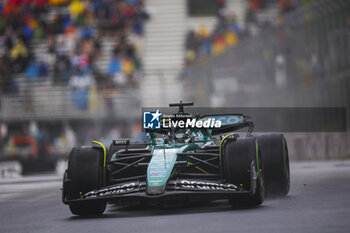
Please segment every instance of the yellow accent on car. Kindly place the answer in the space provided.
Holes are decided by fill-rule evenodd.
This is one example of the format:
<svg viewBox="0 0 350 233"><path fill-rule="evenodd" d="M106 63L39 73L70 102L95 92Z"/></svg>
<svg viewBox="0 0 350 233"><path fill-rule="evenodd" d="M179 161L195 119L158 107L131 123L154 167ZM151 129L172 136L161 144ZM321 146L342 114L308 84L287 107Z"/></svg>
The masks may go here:
<svg viewBox="0 0 350 233"><path fill-rule="evenodd" d="M106 167L106 149L104 145L100 142L96 141L92 141L92 143L95 143L99 145L103 148L104 154L104 161L103 166Z"/></svg>
<svg viewBox="0 0 350 233"><path fill-rule="evenodd" d="M175 168L172 172L170 176L170 177L173 176L173 175L175 172L177 168Z"/></svg>
<svg viewBox="0 0 350 233"><path fill-rule="evenodd" d="M195 166L195 168L203 172L203 173L210 174L207 172L203 169L197 166ZM189 162L188 163L188 164L193 165L193 163Z"/></svg>
<svg viewBox="0 0 350 233"><path fill-rule="evenodd" d="M220 155L222 154L221 150L222 144L226 138L232 135L236 134L237 133L233 133L229 134L223 137L223 138L220 143L219 148L219 159L220 161L222 156Z"/></svg>

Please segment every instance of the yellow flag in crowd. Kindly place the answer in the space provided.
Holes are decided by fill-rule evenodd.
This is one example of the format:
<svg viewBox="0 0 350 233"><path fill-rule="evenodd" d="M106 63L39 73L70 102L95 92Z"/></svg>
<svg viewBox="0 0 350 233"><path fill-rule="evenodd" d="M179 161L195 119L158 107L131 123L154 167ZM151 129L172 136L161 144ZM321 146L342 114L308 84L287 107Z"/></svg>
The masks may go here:
<svg viewBox="0 0 350 233"><path fill-rule="evenodd" d="M49 0L49 4L52 5L58 5L66 3L70 1L71 0Z"/></svg>
<svg viewBox="0 0 350 233"><path fill-rule="evenodd" d="M78 0L74 0L74 1L70 3L69 7L69 11L72 16L76 16L80 14L84 11L85 7L84 3L83 2Z"/></svg>
<svg viewBox="0 0 350 233"><path fill-rule="evenodd" d="M230 31L226 33L225 36L225 40L227 45L229 46L233 46L237 44L238 40L238 38L234 32Z"/></svg>

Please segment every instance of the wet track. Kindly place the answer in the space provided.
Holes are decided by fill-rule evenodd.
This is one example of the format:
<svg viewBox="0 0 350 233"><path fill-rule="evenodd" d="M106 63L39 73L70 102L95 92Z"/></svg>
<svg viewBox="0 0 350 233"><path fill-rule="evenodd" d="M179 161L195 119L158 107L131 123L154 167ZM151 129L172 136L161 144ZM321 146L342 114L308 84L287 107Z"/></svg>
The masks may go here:
<svg viewBox="0 0 350 233"><path fill-rule="evenodd" d="M67 206L63 205L60 200L60 190L61 183L50 177L48 180L45 176L38 179L30 179L23 182L19 179L15 184L6 184L0 179L0 233L25 232L82 232L86 233L95 232L145 232L160 233L183 232L187 233L194 232L203 233L232 232L350 232L350 161L344 162L334 162L323 162L291 163L291 191L286 199L266 200L261 207L250 209L233 209L225 202L217 202L199 205L195 204L184 207L161 208L157 207L127 207L109 206L103 217L95 218L83 218L72 216Z"/></svg>

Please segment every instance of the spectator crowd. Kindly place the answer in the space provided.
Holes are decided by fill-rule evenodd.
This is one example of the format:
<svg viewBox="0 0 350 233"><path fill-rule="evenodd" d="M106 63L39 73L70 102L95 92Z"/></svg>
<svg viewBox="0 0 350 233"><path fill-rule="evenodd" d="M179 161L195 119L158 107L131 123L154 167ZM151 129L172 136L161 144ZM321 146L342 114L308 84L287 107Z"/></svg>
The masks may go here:
<svg viewBox="0 0 350 233"><path fill-rule="evenodd" d="M212 55L218 55L224 52L228 48L234 46L238 43L239 39L242 35L242 31L237 22L235 15L231 12L228 12L225 8L224 10L224 3L218 11L216 18L216 25L211 32L205 25L200 25L199 30L192 30L188 31L185 44L186 48L186 66L193 64L199 60L204 59Z"/></svg>
<svg viewBox="0 0 350 233"><path fill-rule="evenodd" d="M18 74L24 74L29 80L34 81L51 77L54 83L69 85L76 91L86 93L92 85L118 87L128 85L133 86L137 85L137 70L141 69L141 64L138 53L138 38L143 36L143 26L148 17L144 7L144 0L8 0L0 3L0 84L2 93L17 93L16 78ZM101 70L96 64L102 53L103 39L108 38L114 41L113 49L107 57L110 63ZM34 48L43 44L47 51L36 53Z"/></svg>
<svg viewBox="0 0 350 233"><path fill-rule="evenodd" d="M273 24L283 23L283 16L288 13L298 8L312 4L315 0L247 0L247 8L245 18L245 29L241 28L237 22L235 14L227 10L226 8L225 0L219 0L220 6L217 11L215 27L210 31L205 25L201 25L197 30L189 30L187 34L185 43L186 53L185 58L187 67L211 56L219 55L224 52L229 48L235 46L239 41L243 37L250 34L248 28L252 25L261 29L265 29L268 25ZM257 14L271 5L278 9L278 17L273 19L276 22L260 22L257 18Z"/></svg>

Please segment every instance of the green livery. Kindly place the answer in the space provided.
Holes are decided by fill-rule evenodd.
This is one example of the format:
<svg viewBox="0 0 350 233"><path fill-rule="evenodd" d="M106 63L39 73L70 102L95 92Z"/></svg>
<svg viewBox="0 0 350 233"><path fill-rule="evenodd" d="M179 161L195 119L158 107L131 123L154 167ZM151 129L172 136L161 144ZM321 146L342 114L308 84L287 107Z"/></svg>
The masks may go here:
<svg viewBox="0 0 350 233"><path fill-rule="evenodd" d="M96 146L84 146L73 148L69 156L68 168L64 175L62 197L63 203L68 204L72 213L78 215L100 214L104 212L107 203L156 202L160 204L177 200L207 200L228 199L232 205L258 205L262 204L265 194L284 196L289 192L289 167L287 145L282 134L272 134L257 136L252 134L254 124L246 119L245 114L229 114L206 116L194 116L184 111L184 106L189 106L193 103L181 103L170 104L170 107L180 107L174 119L165 119L166 127L154 129L146 129L149 142L141 144L130 143L129 139L117 139L112 142L108 149L100 142L94 141ZM248 129L245 135L234 132L244 128Z"/></svg>

